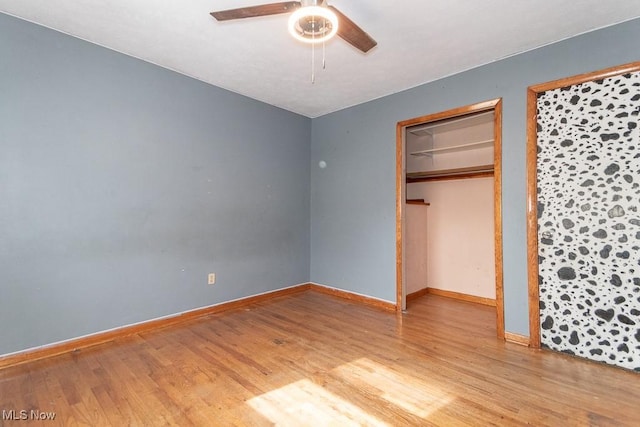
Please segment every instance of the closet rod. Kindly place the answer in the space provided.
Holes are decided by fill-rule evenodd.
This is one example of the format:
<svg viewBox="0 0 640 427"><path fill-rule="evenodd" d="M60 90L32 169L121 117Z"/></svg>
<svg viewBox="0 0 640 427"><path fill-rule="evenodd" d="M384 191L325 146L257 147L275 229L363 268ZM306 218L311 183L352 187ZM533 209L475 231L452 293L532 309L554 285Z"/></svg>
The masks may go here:
<svg viewBox="0 0 640 427"><path fill-rule="evenodd" d="M432 171L412 172L406 174L406 182L408 183L423 182L441 180L463 179L472 178L489 177L494 175L494 167L493 163L488 165L484 165L461 168L441 170Z"/></svg>

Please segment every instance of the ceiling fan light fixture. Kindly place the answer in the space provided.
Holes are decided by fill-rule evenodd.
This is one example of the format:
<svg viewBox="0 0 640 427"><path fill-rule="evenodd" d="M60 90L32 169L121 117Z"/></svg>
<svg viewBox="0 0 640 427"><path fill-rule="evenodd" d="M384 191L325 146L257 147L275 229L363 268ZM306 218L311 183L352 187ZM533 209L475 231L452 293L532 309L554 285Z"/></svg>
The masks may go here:
<svg viewBox="0 0 640 427"><path fill-rule="evenodd" d="M319 6L306 6L298 9L290 15L288 26L289 31L294 38L307 43L320 43L328 40L336 34L338 29L338 17L333 11L325 7Z"/></svg>

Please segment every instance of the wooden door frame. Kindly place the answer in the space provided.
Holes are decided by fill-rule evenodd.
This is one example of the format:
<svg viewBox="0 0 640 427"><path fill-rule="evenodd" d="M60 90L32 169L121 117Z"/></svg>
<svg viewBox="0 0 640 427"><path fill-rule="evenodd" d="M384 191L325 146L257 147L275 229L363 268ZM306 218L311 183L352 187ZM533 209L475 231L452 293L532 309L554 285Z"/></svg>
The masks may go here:
<svg viewBox="0 0 640 427"><path fill-rule="evenodd" d="M538 94L547 91L575 85L628 73L640 71L640 62L634 62L597 71L578 75L535 85L528 87L527 94L527 143L526 152L527 184L527 248L529 316L529 345L533 348L541 348L540 326L538 244L537 199L537 104Z"/></svg>
<svg viewBox="0 0 640 427"><path fill-rule="evenodd" d="M398 122L396 129L396 311L402 311L403 285L403 214L405 179L405 173L403 169L405 158L405 129L410 126L452 118L487 111L494 111L494 217L495 261L496 303L496 316L497 336L501 339L505 338L504 321L503 263L502 211L502 99L498 98L428 115L414 118Z"/></svg>

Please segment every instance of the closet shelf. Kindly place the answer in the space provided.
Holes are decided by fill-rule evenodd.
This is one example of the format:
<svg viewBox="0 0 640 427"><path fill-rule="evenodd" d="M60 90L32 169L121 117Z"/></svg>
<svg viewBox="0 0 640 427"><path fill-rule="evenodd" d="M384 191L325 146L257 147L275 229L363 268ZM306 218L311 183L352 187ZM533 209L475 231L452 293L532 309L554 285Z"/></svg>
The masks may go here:
<svg viewBox="0 0 640 427"><path fill-rule="evenodd" d="M442 180L459 179L485 177L493 176L494 172L494 167L493 163L488 165L483 165L460 168L452 169L446 169L430 171L412 172L406 174L406 182L409 183Z"/></svg>
<svg viewBox="0 0 640 427"><path fill-rule="evenodd" d="M409 153L413 156L430 156L435 153L442 153L462 151L483 148L493 146L494 140L492 139L469 143L446 147L435 148L413 152Z"/></svg>
<svg viewBox="0 0 640 427"><path fill-rule="evenodd" d="M464 115L453 118L428 123L414 126L407 128L407 131L412 134L418 136L433 135L453 130L457 130L468 127L480 125L492 122L494 119L494 111L486 111L484 112Z"/></svg>
<svg viewBox="0 0 640 427"><path fill-rule="evenodd" d="M406 204L415 205L426 206L430 206L430 203L425 201L424 199L406 199Z"/></svg>

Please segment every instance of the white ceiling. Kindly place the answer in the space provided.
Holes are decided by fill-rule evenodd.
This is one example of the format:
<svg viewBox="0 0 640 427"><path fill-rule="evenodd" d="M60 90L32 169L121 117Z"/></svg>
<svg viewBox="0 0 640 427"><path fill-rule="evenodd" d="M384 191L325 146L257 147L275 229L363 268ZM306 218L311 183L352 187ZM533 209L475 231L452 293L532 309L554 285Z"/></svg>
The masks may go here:
<svg viewBox="0 0 640 427"><path fill-rule="evenodd" d="M208 14L212 11L274 2L278 0L0 0L0 11L52 28L230 90L309 117L315 117L406 89L509 56L592 30L640 17L640 1L634 0L429 0L334 0L329 3L351 18L378 42L378 46L365 55L337 37L326 44L326 70L320 68L321 49L316 50L316 81L311 85L311 48L287 35L287 15L218 22Z"/></svg>

